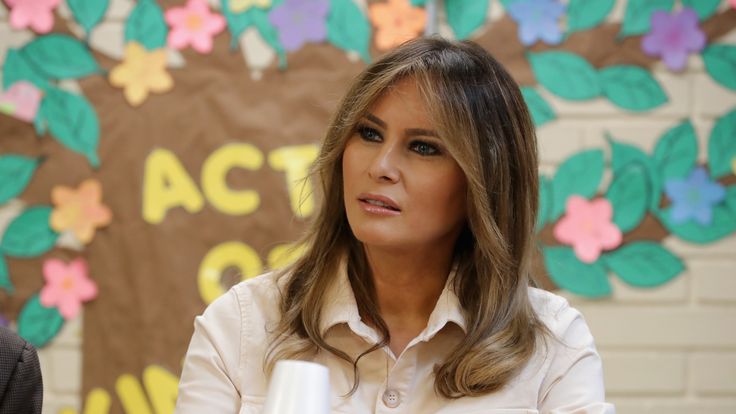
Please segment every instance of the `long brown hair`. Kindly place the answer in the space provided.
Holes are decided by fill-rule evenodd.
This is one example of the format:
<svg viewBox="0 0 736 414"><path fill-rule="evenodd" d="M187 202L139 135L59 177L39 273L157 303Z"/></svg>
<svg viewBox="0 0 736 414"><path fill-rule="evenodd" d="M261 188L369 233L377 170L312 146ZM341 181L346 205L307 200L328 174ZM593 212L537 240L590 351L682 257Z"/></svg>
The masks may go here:
<svg viewBox="0 0 736 414"><path fill-rule="evenodd" d="M389 343L389 332L378 308L370 271L361 244L351 233L343 203L342 155L346 141L354 132L358 121L375 101L399 80L412 77L428 107L439 136L462 169L467 180L467 225L456 244L457 271L453 287L462 307L467 324L466 336L435 369L435 390L447 398L483 395L500 389L524 366L534 352L540 333L547 332L531 307L527 292L538 198L537 151L534 127L518 86L502 66L482 48L469 41L457 42L434 37L414 39L396 48L368 67L358 76L340 104L330 123L314 168L315 177L321 185L322 204L303 242L304 255L281 274L286 278L280 304L282 317L264 364L268 374L278 359L303 358L315 352L329 352L353 365L355 380L352 392L356 391L359 381L357 366L359 358ZM324 293L332 282L344 257L360 314L378 328L384 339L355 358L329 345L320 332L321 310L325 302Z"/></svg>

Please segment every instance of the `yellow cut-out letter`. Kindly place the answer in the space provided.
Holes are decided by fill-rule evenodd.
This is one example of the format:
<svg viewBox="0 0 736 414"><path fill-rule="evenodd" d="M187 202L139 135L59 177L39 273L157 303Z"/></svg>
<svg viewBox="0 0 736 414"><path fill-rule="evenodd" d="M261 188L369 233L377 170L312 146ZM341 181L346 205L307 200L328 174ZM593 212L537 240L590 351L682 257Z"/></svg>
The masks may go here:
<svg viewBox="0 0 736 414"><path fill-rule="evenodd" d="M310 143L309 145L291 146L279 148L269 153L268 160L270 167L278 171L285 171L286 177L287 187L290 199L290 203L293 213L299 217L307 217L313 213L314 207L314 199L311 182L307 178L310 168L318 154L318 146Z"/></svg>
<svg viewBox="0 0 736 414"><path fill-rule="evenodd" d="M145 368L143 375L143 382L156 414L171 414L174 412L176 399L178 394L178 378L163 368L155 365L152 365Z"/></svg>
<svg viewBox="0 0 736 414"><path fill-rule="evenodd" d="M258 148L249 144L239 143L222 146L209 156L204 163L202 170L202 185L205 196L212 205L224 213L235 215L244 215L249 214L256 210L260 203L260 196L255 190L245 190L235 191L227 187L226 177L232 167L239 167L250 170L258 170L263 164L263 154Z"/></svg>
<svg viewBox="0 0 736 414"><path fill-rule="evenodd" d="M183 206L189 213L194 213L202 209L204 204L204 199L193 181L177 158L171 151L163 149L154 149L147 158L145 164L143 198L143 217L145 221L154 224L161 223L169 209L178 206Z"/></svg>
<svg viewBox="0 0 736 414"><path fill-rule="evenodd" d="M239 268L243 280L257 275L262 272L262 264L260 259L256 252L250 247L240 242L233 241L219 244L207 253L200 264L198 276L198 286L201 297L205 304L209 304L225 292L221 282L222 273L227 267L232 266Z"/></svg>
<svg viewBox="0 0 736 414"><path fill-rule="evenodd" d="M152 414L152 410L147 400L140 383L137 378L129 374L122 374L117 380L115 385L116 391L126 414Z"/></svg>

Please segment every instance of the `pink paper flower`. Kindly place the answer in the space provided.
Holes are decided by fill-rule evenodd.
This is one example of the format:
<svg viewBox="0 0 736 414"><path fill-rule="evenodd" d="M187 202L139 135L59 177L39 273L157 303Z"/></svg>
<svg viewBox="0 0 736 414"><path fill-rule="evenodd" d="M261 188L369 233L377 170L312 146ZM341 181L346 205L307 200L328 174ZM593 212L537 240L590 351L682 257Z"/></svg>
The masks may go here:
<svg viewBox="0 0 736 414"><path fill-rule="evenodd" d="M568 197L565 216L554 226L554 236L560 242L572 246L576 256L584 263L594 263L600 255L602 250L608 250L618 247L622 241L622 234L619 228L612 222L613 210L610 202L605 197L590 201L580 196L575 195Z"/></svg>
<svg viewBox="0 0 736 414"><path fill-rule="evenodd" d="M43 272L46 283L40 294L40 303L46 307L57 307L61 315L67 320L75 318L79 313L82 302L86 302L95 298L98 292L96 284L88 278L87 264L81 257L67 264L61 260L55 259L46 260L43 265Z"/></svg>
<svg viewBox="0 0 736 414"><path fill-rule="evenodd" d="M213 45L213 36L225 29L226 24L225 19L220 15L210 11L206 0L189 0L185 6L172 8L165 12L165 19L172 29L168 35L168 45L176 49L182 49L189 45L199 53L207 53L211 52Z"/></svg>
<svg viewBox="0 0 736 414"><path fill-rule="evenodd" d="M661 57L665 64L670 70L677 71L685 68L689 54L699 52L706 46L706 38L699 26L698 14L692 9L686 7L678 12L668 13L664 11L657 11L652 14L651 21L651 31L642 39L641 46L643 51L650 56Z"/></svg>
<svg viewBox="0 0 736 414"><path fill-rule="evenodd" d="M730 0L730 4L732 8L736 9L736 0Z"/></svg>
<svg viewBox="0 0 736 414"><path fill-rule="evenodd" d="M0 96L0 111L8 114L18 119L28 122L33 122L36 115L42 99L43 92L30 82L24 81L18 81L13 84L4 92Z"/></svg>
<svg viewBox="0 0 736 414"><path fill-rule="evenodd" d="M54 21L53 11L59 4L61 0L5 0L6 4L11 8L9 18L11 27L15 29L24 29L28 27L39 33L47 33L52 29Z"/></svg>

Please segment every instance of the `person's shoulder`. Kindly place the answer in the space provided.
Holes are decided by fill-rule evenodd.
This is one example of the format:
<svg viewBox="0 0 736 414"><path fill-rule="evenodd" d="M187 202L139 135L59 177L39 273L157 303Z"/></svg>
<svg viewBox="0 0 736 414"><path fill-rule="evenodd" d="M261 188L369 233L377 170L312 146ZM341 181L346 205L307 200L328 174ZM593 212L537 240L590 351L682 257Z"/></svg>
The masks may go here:
<svg viewBox="0 0 736 414"><path fill-rule="evenodd" d="M552 292L537 288L529 287L528 294L530 302L538 318L554 333L558 335L562 334L573 322L581 317L580 312L570 305L569 301L565 298Z"/></svg>
<svg viewBox="0 0 736 414"><path fill-rule="evenodd" d="M0 325L0 354L4 362L10 362L15 363L20 357L24 350L33 348L29 343L9 328Z"/></svg>

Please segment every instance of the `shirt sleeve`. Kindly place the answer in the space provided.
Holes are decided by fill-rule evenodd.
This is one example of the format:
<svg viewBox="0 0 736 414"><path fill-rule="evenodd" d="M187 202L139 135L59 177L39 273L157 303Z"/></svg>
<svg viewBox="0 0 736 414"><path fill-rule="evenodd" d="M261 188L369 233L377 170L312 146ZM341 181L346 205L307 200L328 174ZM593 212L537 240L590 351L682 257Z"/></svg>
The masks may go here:
<svg viewBox="0 0 736 414"><path fill-rule="evenodd" d="M240 353L241 319L240 305L235 291L232 289L208 306L203 315L196 317L194 323L194 330L184 362L175 410L175 414L228 413L238 413L240 408L240 380L238 374Z"/></svg>
<svg viewBox="0 0 736 414"><path fill-rule="evenodd" d="M596 349L592 335L582 315L575 309L565 304L564 309L560 311L557 328L557 338L548 339L549 355L553 356L548 373L543 385L543 390L546 390L542 396L539 409L541 414L615 414L615 409L613 405L605 402L605 392L601 359Z"/></svg>

